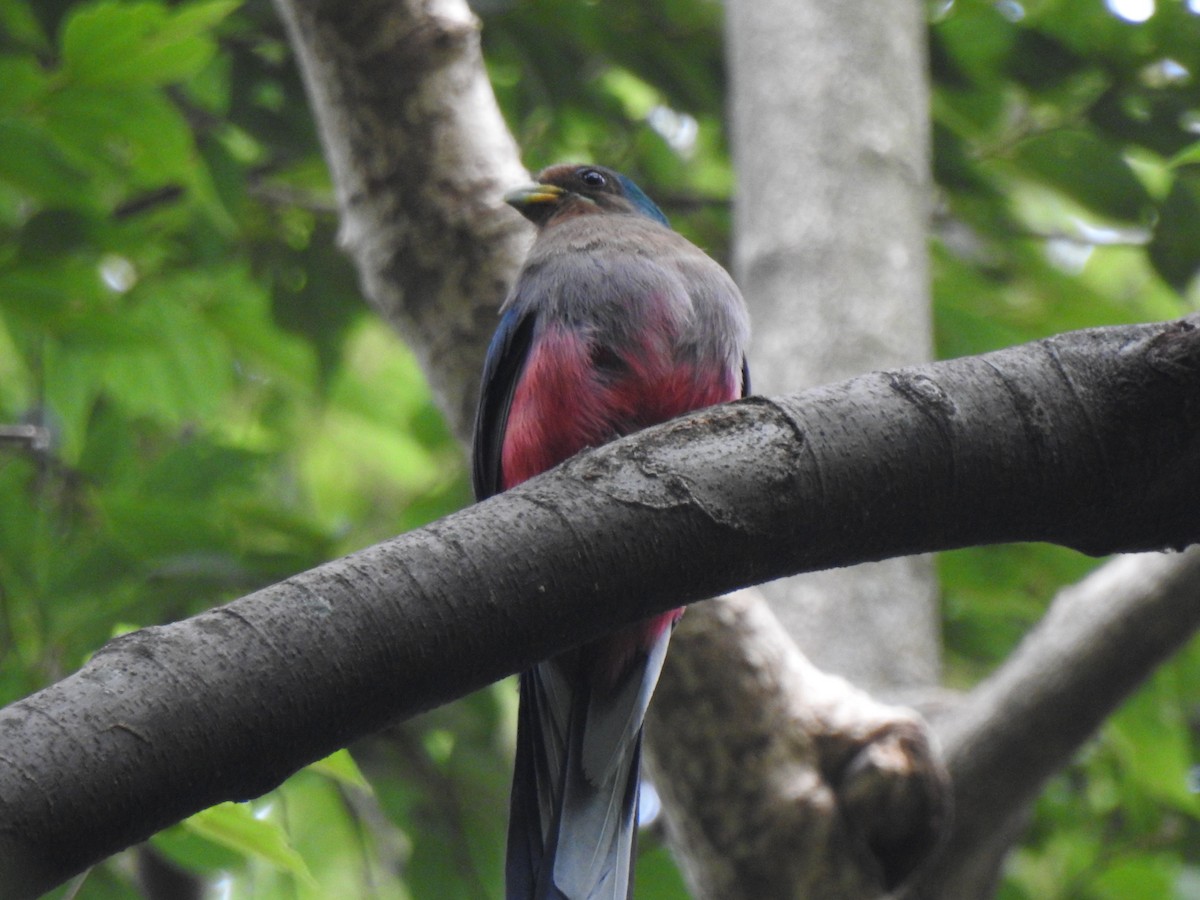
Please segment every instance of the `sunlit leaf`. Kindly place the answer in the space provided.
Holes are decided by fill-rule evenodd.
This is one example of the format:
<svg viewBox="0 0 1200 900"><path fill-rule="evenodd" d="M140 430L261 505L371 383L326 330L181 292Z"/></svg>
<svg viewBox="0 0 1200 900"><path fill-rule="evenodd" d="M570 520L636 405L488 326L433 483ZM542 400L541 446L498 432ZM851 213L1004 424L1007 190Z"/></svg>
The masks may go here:
<svg viewBox="0 0 1200 900"><path fill-rule="evenodd" d="M270 818L256 815L249 805L227 802L197 813L182 822L183 827L200 837L245 856L260 859L288 873L310 887L316 887L316 882L303 858L292 846L284 829Z"/></svg>
<svg viewBox="0 0 1200 900"><path fill-rule="evenodd" d="M1108 736L1116 746L1124 764L1142 789L1156 798L1200 819L1200 797L1190 788L1195 755L1188 722L1180 706L1179 688L1169 668L1156 674L1144 688L1128 701L1107 727Z"/></svg>
<svg viewBox="0 0 1200 900"><path fill-rule="evenodd" d="M1194 142L1171 158L1167 164L1173 168L1180 168L1188 166L1200 164L1200 142Z"/></svg>
<svg viewBox="0 0 1200 900"><path fill-rule="evenodd" d="M338 751L322 760L311 764L308 768L312 771L326 776L346 785L358 788L367 788L368 784L349 752L343 749Z"/></svg>
<svg viewBox="0 0 1200 900"><path fill-rule="evenodd" d="M1161 853L1147 853L1147 854L1108 861L1091 881L1091 896L1101 900L1154 900L1181 895L1173 893L1172 889L1180 875L1181 863L1177 857Z"/></svg>

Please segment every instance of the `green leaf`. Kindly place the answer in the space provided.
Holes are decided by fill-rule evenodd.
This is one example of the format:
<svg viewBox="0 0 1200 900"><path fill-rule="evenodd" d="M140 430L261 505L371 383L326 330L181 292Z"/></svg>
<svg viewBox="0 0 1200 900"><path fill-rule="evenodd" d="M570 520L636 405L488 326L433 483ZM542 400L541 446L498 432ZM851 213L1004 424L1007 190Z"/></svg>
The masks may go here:
<svg viewBox="0 0 1200 900"><path fill-rule="evenodd" d="M50 49L44 30L28 4L19 0L0 0L0 33L4 33L9 41L43 53ZM7 90L8 83L0 77L0 84L4 84Z"/></svg>
<svg viewBox="0 0 1200 900"><path fill-rule="evenodd" d="M234 870L246 864L246 856L238 850L216 843L190 828L183 822L153 835L150 842L155 849L177 864L192 872L217 874Z"/></svg>
<svg viewBox="0 0 1200 900"><path fill-rule="evenodd" d="M1089 132L1070 130L1056 130L1024 140L1017 149L1013 162L1019 171L1056 189L1087 208L1117 221L1141 223L1147 220L1153 206L1152 199L1127 162L1112 148Z"/></svg>
<svg viewBox="0 0 1200 900"><path fill-rule="evenodd" d="M311 764L308 768L312 771L326 776L342 784L369 790L370 787L348 750L342 749L321 760Z"/></svg>
<svg viewBox="0 0 1200 900"><path fill-rule="evenodd" d="M87 176L67 158L53 136L29 122L15 119L0 119L0 181L4 181L46 205L86 205L90 194Z"/></svg>
<svg viewBox="0 0 1200 900"><path fill-rule="evenodd" d="M1195 142L1190 145L1173 156L1168 162L1168 166L1175 168L1179 168L1194 165L1200 165L1200 142Z"/></svg>
<svg viewBox="0 0 1200 900"><path fill-rule="evenodd" d="M61 50L66 78L75 84L100 87L161 85L186 80L206 65L215 53L215 43L209 33L214 26L240 5L239 0L210 0L181 7L173 11L156 2L122 3L102 0L78 7L70 16L63 31Z"/></svg>
<svg viewBox="0 0 1200 900"><path fill-rule="evenodd" d="M1106 728L1106 735L1112 742L1136 785L1152 797L1200 820L1200 799L1190 790L1189 781L1193 757L1193 749L1187 721L1181 707L1187 696L1172 669L1167 668L1160 671L1122 707Z"/></svg>
<svg viewBox="0 0 1200 900"><path fill-rule="evenodd" d="M235 851L244 856L257 858L297 878L308 887L314 888L318 886L302 856L293 848L283 827L267 817L257 817L248 805L230 802L225 802L189 817L181 824L193 833L215 844Z"/></svg>
<svg viewBox="0 0 1200 900"><path fill-rule="evenodd" d="M62 152L78 165L105 180L116 182L111 189L115 202L133 189L157 187L170 182L188 184L193 178L197 157L190 128L180 111L157 88L135 87L119 89L72 85L54 93L43 104L47 128L54 136Z"/></svg>
<svg viewBox="0 0 1200 900"><path fill-rule="evenodd" d="M29 105L36 102L46 91L50 79L44 69L34 57L0 56L0 84L5 88L0 93L0 111L17 116L22 115Z"/></svg>
<svg viewBox="0 0 1200 900"><path fill-rule="evenodd" d="M1093 893L1087 895L1098 900L1159 900L1178 895L1172 894L1172 887L1179 877L1182 868L1180 859L1164 853L1150 853L1108 861L1090 884Z"/></svg>
<svg viewBox="0 0 1200 900"><path fill-rule="evenodd" d="M195 310L185 306L181 297L178 303L151 302L123 310L122 314L130 319L131 327L140 328L148 338L140 347L104 355L100 362L104 369L104 382L112 395L128 409L154 416L169 422L181 422L193 416L209 416L215 413L232 382L234 371L228 347Z"/></svg>
<svg viewBox="0 0 1200 900"><path fill-rule="evenodd" d="M0 310L12 317L13 324L21 320L50 334L62 332L71 316L71 306L82 307L93 313L104 308L104 290L93 260L81 256L71 259L56 258L51 260L21 259L0 272Z"/></svg>
<svg viewBox="0 0 1200 900"><path fill-rule="evenodd" d="M1149 257L1155 269L1166 282L1180 292L1185 291L1200 268L1200 179L1190 173L1180 173L1159 209L1159 215L1148 250Z"/></svg>
<svg viewBox="0 0 1200 900"><path fill-rule="evenodd" d="M681 875L675 862L667 848L660 844L649 846L644 849L639 841L635 883L643 896L673 898L683 898L689 896Z"/></svg>

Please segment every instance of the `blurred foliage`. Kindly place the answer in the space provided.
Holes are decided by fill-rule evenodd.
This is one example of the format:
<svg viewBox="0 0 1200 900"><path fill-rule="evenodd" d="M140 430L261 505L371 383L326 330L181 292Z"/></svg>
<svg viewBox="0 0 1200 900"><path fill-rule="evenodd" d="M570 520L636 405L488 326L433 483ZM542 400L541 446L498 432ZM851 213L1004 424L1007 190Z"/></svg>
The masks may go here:
<svg viewBox="0 0 1200 900"><path fill-rule="evenodd" d="M113 632L179 618L435 517L468 502L461 455L434 408L412 356L362 304L353 270L336 250L332 194L291 55L267 0L0 1L0 427L0 694L7 703L74 669ZM937 205L932 246L937 343L942 355L972 353L1076 327L1172 317L1193 308L1200 257L1200 4L1173 0L943 0L929 7ZM154 838L153 853L214 883L213 897L498 897L515 696L504 684L424 716L306 770L258 802L213 808ZM733 175L723 136L722 8L712 1L477 0L492 81L531 168L566 159L605 161L631 173L695 241L725 256ZM1048 789L1002 889L1003 898L1200 897L1194 746L1200 718L1200 653L1193 649L1163 668ZM943 555L948 681L967 687L1009 652L1058 587L1079 578L1094 562L1055 547L1015 546ZM684 897L670 859L651 834L643 843L639 897ZM128 852L87 875L77 898L138 897Z"/></svg>

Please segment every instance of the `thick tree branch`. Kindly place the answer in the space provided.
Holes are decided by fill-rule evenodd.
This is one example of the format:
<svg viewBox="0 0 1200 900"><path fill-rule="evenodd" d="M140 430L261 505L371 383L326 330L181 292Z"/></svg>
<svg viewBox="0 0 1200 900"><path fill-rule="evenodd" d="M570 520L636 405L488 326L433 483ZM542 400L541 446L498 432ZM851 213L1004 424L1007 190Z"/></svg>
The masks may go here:
<svg viewBox="0 0 1200 900"><path fill-rule="evenodd" d="M592 451L509 492L406 535L306 573L184 622L142 630L108 643L80 672L0 712L0 881L16 896L27 896L186 815L224 799L258 796L301 766L395 719L451 699L567 647L659 610L781 575L902 554L1009 540L1047 540L1095 553L1186 546L1200 538L1200 315L1179 322L1078 332L978 357L865 376L798 395L713 408Z"/></svg>

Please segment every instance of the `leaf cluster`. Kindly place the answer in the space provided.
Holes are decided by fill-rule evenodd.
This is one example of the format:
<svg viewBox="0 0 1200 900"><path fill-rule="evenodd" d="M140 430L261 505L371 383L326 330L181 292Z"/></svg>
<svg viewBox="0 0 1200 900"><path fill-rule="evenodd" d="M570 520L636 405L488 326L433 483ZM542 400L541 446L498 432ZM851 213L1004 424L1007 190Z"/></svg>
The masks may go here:
<svg viewBox="0 0 1200 900"><path fill-rule="evenodd" d="M0 434L0 691L6 704L73 670L113 633L183 617L428 520L468 500L460 458L410 354L361 301L354 272L336 248L332 194L297 74L270 6L229 0L50 3L14 1L0 6ZM211 878L224 872L236 895L366 896L371 878L382 896L407 895L396 873L410 858L422 788L396 807L403 829L388 825L380 800L345 754L307 772L258 804L220 806L156 837L150 845L159 859ZM133 896L130 872L143 863L132 856L88 875L78 897ZM485 696L479 717L499 708Z"/></svg>

